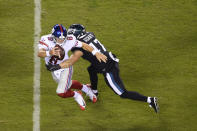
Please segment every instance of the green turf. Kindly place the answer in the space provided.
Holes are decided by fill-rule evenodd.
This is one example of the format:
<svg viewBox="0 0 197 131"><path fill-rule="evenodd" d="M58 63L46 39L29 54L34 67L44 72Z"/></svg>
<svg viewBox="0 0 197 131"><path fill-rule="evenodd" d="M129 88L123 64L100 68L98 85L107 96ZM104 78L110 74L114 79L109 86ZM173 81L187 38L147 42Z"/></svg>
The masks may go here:
<svg viewBox="0 0 197 131"><path fill-rule="evenodd" d="M26 0L20 1L22 2L11 0L0 0L0 42L1 40L0 47L0 92L0 131L13 131L32 130L32 118L33 104L32 100L33 92L33 48L33 26L34 22L33 17L33 1Z"/></svg>
<svg viewBox="0 0 197 131"><path fill-rule="evenodd" d="M196 124L197 114L196 98L197 86L197 64L196 60L197 56L197 0L104 0L46 0L42 0L42 35L50 33L51 29L54 24L60 23L67 27L73 23L80 23L86 26L87 30L95 33L97 37L105 46L108 49L117 55L120 60L121 77L127 89L139 92L144 95L157 96L159 99L160 109L160 114L155 114L153 110L145 103L121 99L110 90L104 82L102 75L99 75L99 90L100 94L98 103L92 104L86 97L87 105L86 111L81 111L76 103L72 98L66 99L59 98L56 94L56 84L52 79L50 72L46 71L42 60L41 81L41 131L63 131L67 130L74 131L171 131L195 131L197 128ZM33 2L26 1L20 2L8 0L0 0L1 31L0 36L1 75L0 88L0 130L31 130L32 126L32 111L33 53ZM88 74L85 68L90 64L82 59L74 66L74 74L73 78L85 83L89 82ZM7 12L5 11L11 8L15 10Z"/></svg>

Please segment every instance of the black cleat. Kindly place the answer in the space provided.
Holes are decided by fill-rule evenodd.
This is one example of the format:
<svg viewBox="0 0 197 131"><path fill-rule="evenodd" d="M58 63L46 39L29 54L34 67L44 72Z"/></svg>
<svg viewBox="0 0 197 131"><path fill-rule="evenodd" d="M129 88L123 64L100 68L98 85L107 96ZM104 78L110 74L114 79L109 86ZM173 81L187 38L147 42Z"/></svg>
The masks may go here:
<svg viewBox="0 0 197 131"><path fill-rule="evenodd" d="M159 111L159 106L157 102L157 98L155 97L154 97L149 98L151 99L151 103L149 103L149 106L152 107L155 111L157 114Z"/></svg>

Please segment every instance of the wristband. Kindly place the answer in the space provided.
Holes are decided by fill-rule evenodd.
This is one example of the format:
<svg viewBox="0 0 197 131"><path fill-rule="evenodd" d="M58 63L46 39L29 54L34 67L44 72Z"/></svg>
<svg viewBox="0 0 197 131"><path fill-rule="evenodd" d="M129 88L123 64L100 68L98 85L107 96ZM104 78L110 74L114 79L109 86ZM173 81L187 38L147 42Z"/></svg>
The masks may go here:
<svg viewBox="0 0 197 131"><path fill-rule="evenodd" d="M50 55L49 51L46 51L46 56L49 57Z"/></svg>
<svg viewBox="0 0 197 131"><path fill-rule="evenodd" d="M100 51L94 49L92 52L93 56L94 55L98 52Z"/></svg>

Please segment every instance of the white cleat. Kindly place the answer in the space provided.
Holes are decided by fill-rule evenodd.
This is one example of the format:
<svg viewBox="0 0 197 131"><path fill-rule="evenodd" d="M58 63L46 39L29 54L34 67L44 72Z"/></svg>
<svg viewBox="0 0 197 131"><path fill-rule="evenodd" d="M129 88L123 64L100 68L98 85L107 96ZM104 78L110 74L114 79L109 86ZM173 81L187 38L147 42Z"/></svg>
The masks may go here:
<svg viewBox="0 0 197 131"><path fill-rule="evenodd" d="M76 92L75 90L75 93L77 93L77 96L74 98L75 100L79 105L81 110L85 110L86 103L85 102L82 95L82 92L78 91Z"/></svg>
<svg viewBox="0 0 197 131"><path fill-rule="evenodd" d="M91 87L87 84L87 86L89 89L87 93L86 94L90 99L93 103L96 103L97 99L97 97L92 91Z"/></svg>

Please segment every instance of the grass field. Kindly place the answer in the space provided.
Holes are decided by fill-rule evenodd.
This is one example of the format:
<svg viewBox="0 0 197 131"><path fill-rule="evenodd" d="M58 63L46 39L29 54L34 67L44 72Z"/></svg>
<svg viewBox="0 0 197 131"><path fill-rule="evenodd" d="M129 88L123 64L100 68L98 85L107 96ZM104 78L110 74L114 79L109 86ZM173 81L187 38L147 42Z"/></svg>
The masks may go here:
<svg viewBox="0 0 197 131"><path fill-rule="evenodd" d="M94 32L97 37L105 46L109 50L116 54L120 60L121 77L125 85L128 90L136 91L148 96L156 96L159 98L160 110L160 114L155 114L153 110L145 103L121 99L110 90L104 82L102 74L99 77L99 89L100 95L97 104L92 104L86 97L87 105L86 111L81 111L76 103L72 98L68 99L61 99L56 94L56 84L52 79L50 72L46 71L43 60L42 59L41 80L41 131L147 131L193 131L197 130L196 120L197 116L196 94L197 90L197 0L107 0L55 0L42 0L42 35L50 33L51 29L54 24L60 23L67 27L73 23L80 23L84 25L88 31ZM34 1L25 0L21 1L5 0L0 0L0 42L0 57L1 55L0 65L0 131L27 131L32 130L33 94L33 68L34 64L33 60L34 20ZM79 80L83 83L89 83L89 78L86 69L89 63L81 59L74 67L74 74L73 79Z"/></svg>

